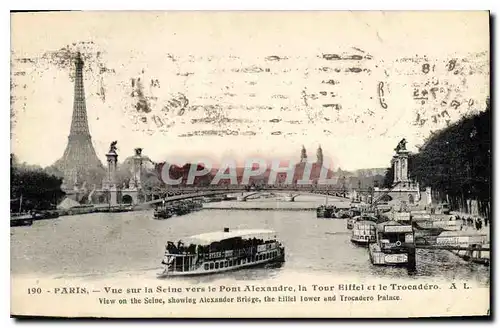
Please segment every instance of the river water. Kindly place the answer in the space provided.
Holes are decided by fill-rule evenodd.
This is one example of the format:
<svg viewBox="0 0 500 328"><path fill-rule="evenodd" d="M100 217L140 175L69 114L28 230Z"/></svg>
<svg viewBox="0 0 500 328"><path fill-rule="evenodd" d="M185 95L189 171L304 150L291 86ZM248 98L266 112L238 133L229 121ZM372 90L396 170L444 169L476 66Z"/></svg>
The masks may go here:
<svg viewBox="0 0 500 328"><path fill-rule="evenodd" d="M161 262L167 240L175 241L191 235L207 232L221 230L225 227L232 229L274 229L286 248L286 263L281 268L243 270L217 275L181 279L195 279L200 283L222 278L238 280L265 280L291 274L324 275L357 277L406 278L424 281L431 279L472 281L484 286L489 286L490 275L488 267L468 263L447 251L417 250L417 272L410 277L405 268L374 267L370 262L367 249L350 243L350 232L346 227L346 220L317 219L314 211L258 210L230 210L231 204L224 202L225 209L208 209L165 220L154 220L152 211L117 213L100 213L62 217L58 219L35 222L31 227L11 227L11 271L13 276L35 276L39 277L96 279L114 277L124 277L151 278L161 271ZM324 202L324 198L299 196L294 203L288 203L296 209L302 204L304 208L312 208ZM287 203L269 199L258 199L245 202L253 206L285 208Z"/></svg>

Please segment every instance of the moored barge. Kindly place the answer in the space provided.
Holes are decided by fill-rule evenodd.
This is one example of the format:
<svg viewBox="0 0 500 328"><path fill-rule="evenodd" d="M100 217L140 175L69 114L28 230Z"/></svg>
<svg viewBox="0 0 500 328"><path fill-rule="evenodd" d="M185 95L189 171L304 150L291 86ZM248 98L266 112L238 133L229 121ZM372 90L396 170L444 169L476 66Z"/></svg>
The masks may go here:
<svg viewBox="0 0 500 328"><path fill-rule="evenodd" d="M382 222L376 225L376 242L369 245L369 254L371 262L375 265L398 266L406 266L411 269L415 269L415 251L413 227L410 225L403 225L393 221Z"/></svg>
<svg viewBox="0 0 500 328"><path fill-rule="evenodd" d="M162 207L155 209L154 213L153 218L157 220L162 220L167 219L172 217L173 215L172 211L169 208L165 207Z"/></svg>

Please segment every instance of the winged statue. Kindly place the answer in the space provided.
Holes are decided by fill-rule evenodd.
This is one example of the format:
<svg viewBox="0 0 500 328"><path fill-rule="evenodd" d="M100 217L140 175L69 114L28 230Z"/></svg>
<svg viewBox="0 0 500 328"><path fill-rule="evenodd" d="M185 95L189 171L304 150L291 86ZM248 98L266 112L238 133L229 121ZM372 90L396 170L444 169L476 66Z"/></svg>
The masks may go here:
<svg viewBox="0 0 500 328"><path fill-rule="evenodd" d="M117 146L117 141L113 141L112 143L111 141L109 153L116 153L117 148L116 144Z"/></svg>

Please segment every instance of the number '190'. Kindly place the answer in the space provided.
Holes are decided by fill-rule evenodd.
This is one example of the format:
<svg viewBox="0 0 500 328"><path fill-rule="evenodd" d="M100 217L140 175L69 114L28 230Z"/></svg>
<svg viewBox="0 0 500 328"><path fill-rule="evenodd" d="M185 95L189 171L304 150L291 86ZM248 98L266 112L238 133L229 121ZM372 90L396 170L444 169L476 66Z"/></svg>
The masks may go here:
<svg viewBox="0 0 500 328"><path fill-rule="evenodd" d="M28 294L40 294L42 293L42 289L40 288L29 288L28 290Z"/></svg>

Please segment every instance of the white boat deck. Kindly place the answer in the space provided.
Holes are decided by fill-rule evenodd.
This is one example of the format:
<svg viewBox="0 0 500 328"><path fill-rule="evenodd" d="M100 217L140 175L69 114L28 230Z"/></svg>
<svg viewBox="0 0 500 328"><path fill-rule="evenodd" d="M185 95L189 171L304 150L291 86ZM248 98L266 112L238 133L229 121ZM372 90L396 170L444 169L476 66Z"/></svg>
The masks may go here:
<svg viewBox="0 0 500 328"><path fill-rule="evenodd" d="M210 232L188 237L183 239L184 242L192 243L197 244L209 244L215 242L239 237L250 238L256 237L263 238L276 238L276 232L272 230L260 229L246 229L242 230L237 230L226 232L222 231Z"/></svg>

